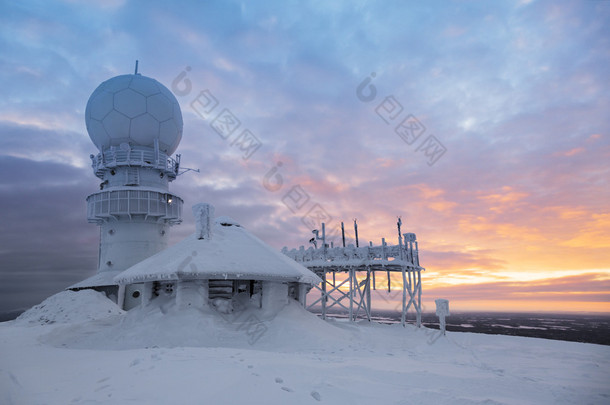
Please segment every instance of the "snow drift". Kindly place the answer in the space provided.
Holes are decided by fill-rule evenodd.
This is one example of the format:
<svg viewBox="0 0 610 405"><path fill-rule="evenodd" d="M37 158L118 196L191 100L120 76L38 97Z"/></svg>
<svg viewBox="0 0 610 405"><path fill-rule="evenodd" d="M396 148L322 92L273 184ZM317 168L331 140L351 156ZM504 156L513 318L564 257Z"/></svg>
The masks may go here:
<svg viewBox="0 0 610 405"><path fill-rule="evenodd" d="M232 404L372 404L609 404L610 346L527 338L447 332L446 336L430 329L361 322L322 321L293 302L274 313L249 307L235 307L232 313L222 314L214 309L178 311L169 301L124 313L102 295L91 291L60 293L28 311L19 320L0 323L0 404L131 403L162 404L172 403L189 404L213 403Z"/></svg>
<svg viewBox="0 0 610 405"><path fill-rule="evenodd" d="M46 299L41 303L31 308L20 315L16 320L17 323L35 323L42 324L65 323L76 323L106 318L111 315L119 315L125 312L120 309L102 293L92 290L83 290L78 292L72 291L63 291Z"/></svg>
<svg viewBox="0 0 610 405"><path fill-rule="evenodd" d="M115 304L106 299L105 306L114 306L114 311L107 311L107 316L91 317L91 322L81 322L80 316L68 325L55 328L49 334L42 336L41 341L58 347L115 350L154 347L255 347L259 349L310 349L317 346L319 341L348 341L353 338L344 328L334 326L321 320L301 307L297 302L292 301L274 311L264 310L245 303L235 303L230 313L224 313L213 308L179 308L174 300L160 298L151 302L145 307L138 307L129 311L118 317L112 315L121 312ZM52 301L66 301L61 305L56 305L64 310L74 303L72 294L68 296L63 294ZM83 298L88 301L91 294L86 294ZM90 314L95 312L89 309Z"/></svg>

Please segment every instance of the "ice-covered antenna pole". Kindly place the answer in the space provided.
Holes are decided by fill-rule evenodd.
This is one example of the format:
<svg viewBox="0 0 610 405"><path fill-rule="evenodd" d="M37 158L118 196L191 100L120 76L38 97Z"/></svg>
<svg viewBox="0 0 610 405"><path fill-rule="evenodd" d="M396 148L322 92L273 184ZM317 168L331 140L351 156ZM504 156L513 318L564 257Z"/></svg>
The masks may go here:
<svg viewBox="0 0 610 405"><path fill-rule="evenodd" d="M357 219L354 219L354 225L355 235L356 247L359 247L358 232L357 223Z"/></svg>
<svg viewBox="0 0 610 405"><path fill-rule="evenodd" d="M325 234L325 223L322 223L322 237L319 236L319 231L317 230L313 230L312 233L315 234L315 239L313 241L322 240L324 253L325 252L326 252L327 247L326 243ZM317 243L316 245L314 241L314 246L315 245L317 248Z"/></svg>
<svg viewBox="0 0 610 405"><path fill-rule="evenodd" d="M138 62L140 61L136 60L135 65L135 69L134 74L136 75L140 74L138 72Z"/></svg>
<svg viewBox="0 0 610 405"><path fill-rule="evenodd" d="M203 203L195 204L192 209L196 224L196 235L198 239L210 239L212 236L212 227L214 219L214 215L215 209L211 204Z"/></svg>
<svg viewBox="0 0 610 405"><path fill-rule="evenodd" d="M386 247L387 245L385 239L386 238L382 238L382 247L381 245L382 251L382 256L383 260L387 260L386 251ZM387 272L387 282L388 288L387 292L390 293L391 291L391 275L389 269Z"/></svg>
<svg viewBox="0 0 610 405"><path fill-rule="evenodd" d="M403 244L401 230L402 221L400 215L397 222L398 236L399 245L400 257L401 261L403 258Z"/></svg>
<svg viewBox="0 0 610 405"><path fill-rule="evenodd" d="M344 222L341 222L342 239L343 247L347 246L346 245L345 242L345 237Z"/></svg>

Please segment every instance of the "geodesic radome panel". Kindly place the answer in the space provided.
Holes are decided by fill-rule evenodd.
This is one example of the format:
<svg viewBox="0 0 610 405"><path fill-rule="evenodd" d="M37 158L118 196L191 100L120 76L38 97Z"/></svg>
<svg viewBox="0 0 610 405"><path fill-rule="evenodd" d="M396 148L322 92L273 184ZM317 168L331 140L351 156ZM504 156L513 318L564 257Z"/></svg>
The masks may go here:
<svg viewBox="0 0 610 405"><path fill-rule="evenodd" d="M142 146L154 147L155 138L159 141L160 150L169 155L174 153L181 139L183 127L183 122L180 107L174 95L162 84L151 78L139 75L123 75L109 79L98 86L88 100L85 115L87 130L91 139L101 152L111 146L119 146L123 143Z"/></svg>

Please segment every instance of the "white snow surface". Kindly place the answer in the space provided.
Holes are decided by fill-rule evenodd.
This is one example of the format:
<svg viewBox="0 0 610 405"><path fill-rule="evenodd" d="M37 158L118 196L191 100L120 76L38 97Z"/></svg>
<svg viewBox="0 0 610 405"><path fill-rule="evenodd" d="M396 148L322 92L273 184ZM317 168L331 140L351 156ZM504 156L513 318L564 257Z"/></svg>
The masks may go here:
<svg viewBox="0 0 610 405"><path fill-rule="evenodd" d="M98 293L82 291L61 293L33 308L17 320L0 324L0 404L118 404L131 403L154 404L316 404L609 404L610 346L517 337L450 332L445 337L433 330L365 322L322 321L293 302L273 313L250 307L244 298L243 309L224 315L211 309L178 311L172 301L154 300L149 307L125 313ZM40 318L60 320L53 324L37 322Z"/></svg>
<svg viewBox="0 0 610 405"><path fill-rule="evenodd" d="M118 307L102 293L92 290L83 290L78 292L70 291L63 291L46 299L41 303L31 308L20 315L15 322L18 324L29 323L42 324L65 323L75 323L95 320L108 317L110 315L119 315L125 312Z"/></svg>
<svg viewBox="0 0 610 405"><path fill-rule="evenodd" d="M186 278L226 279L228 278L267 279L289 281L297 281L314 285L322 282L315 274L273 248L240 226L223 226L216 220L212 237L208 239L200 239L194 234L166 249L136 264L115 277L115 282L122 284L129 284L134 282L156 280Z"/></svg>

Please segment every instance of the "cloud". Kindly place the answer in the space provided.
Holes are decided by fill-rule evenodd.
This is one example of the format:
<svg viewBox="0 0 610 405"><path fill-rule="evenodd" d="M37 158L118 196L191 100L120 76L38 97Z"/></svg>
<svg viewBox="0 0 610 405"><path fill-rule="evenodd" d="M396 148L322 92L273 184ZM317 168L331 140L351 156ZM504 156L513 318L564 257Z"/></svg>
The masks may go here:
<svg viewBox="0 0 610 405"><path fill-rule="evenodd" d="M0 172L15 174L0 178L0 189L3 197L0 201L0 211L11 214L3 218L0 236L0 260L2 264L0 271L3 281L0 308L7 309L35 304L50 294L58 291L94 273L97 267L98 231L95 226L86 223L86 208L84 199L88 192L96 190L91 181L82 170L66 164L43 162L8 156L0 156Z"/></svg>
<svg viewBox="0 0 610 405"><path fill-rule="evenodd" d="M479 275L483 272L490 276L490 272L501 270L506 268L506 261L494 257L496 252L488 250L462 251L436 251L424 250L420 255L422 263L429 269L438 274L437 279L442 279L443 275L459 273L464 274L468 272ZM473 272L472 269L480 269Z"/></svg>
<svg viewBox="0 0 610 405"><path fill-rule="evenodd" d="M573 276L557 277L526 282L504 281L466 285L434 287L428 289L427 293L432 295L452 297L455 301L469 300L490 301L498 300L551 301L564 300L568 306L570 300L596 302L606 302L610 296L610 273L604 273L590 273Z"/></svg>

